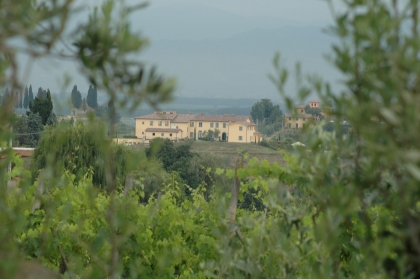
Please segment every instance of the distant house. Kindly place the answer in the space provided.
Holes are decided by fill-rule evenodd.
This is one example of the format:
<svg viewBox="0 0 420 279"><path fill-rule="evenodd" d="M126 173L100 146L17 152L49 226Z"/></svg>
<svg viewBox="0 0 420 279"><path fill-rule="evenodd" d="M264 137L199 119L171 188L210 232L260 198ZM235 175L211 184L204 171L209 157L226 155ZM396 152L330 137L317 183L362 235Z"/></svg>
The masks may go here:
<svg viewBox="0 0 420 279"><path fill-rule="evenodd" d="M262 135L256 131L256 125L249 116L239 116L231 114L220 115L198 114L179 114L174 111L157 111L152 114L136 117L136 128L135 135L146 142L158 137L165 138L175 141L182 139L190 139L199 140L204 137L205 132L210 130L214 131L217 129L220 133L214 140L220 141L235 142L250 143L254 142L259 143L262 139Z"/></svg>
<svg viewBox="0 0 420 279"><path fill-rule="evenodd" d="M315 115L305 113L305 109L306 105L297 105L299 106L295 106L292 113L286 113L284 116L284 128L289 129L300 129L302 128L309 123L320 120L319 119L319 117ZM321 109L321 105L319 101L310 101L309 103L309 107L312 108L317 108Z"/></svg>
<svg viewBox="0 0 420 279"><path fill-rule="evenodd" d="M20 155L20 157L32 157L35 149L33 148L15 147L12 148L12 149L15 154ZM6 157L7 156L3 155L0 158L2 159Z"/></svg>
<svg viewBox="0 0 420 279"><path fill-rule="evenodd" d="M310 101L309 106L312 108L321 108L321 105L319 101Z"/></svg>

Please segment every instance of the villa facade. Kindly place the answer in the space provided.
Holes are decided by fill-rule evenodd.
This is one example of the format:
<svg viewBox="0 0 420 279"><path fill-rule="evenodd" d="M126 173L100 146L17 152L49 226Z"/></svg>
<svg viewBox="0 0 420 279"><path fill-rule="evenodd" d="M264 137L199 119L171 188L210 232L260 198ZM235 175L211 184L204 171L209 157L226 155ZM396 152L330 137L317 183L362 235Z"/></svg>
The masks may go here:
<svg viewBox="0 0 420 279"><path fill-rule="evenodd" d="M284 116L284 128L289 129L300 129L302 128L309 123L320 120L317 116L311 114L307 114L305 111L305 105L299 105L294 107L293 112L294 113L286 113ZM319 101L310 101L309 103L309 107L312 108L316 108L321 109L321 105Z"/></svg>
<svg viewBox="0 0 420 279"><path fill-rule="evenodd" d="M259 143L262 139L262 135L256 131L256 125L249 116L241 116L230 114L220 115L198 114L179 114L174 111L157 111L152 114L141 116L135 118L136 124L136 129L135 134L139 139L143 139L144 142L148 142L156 137L167 138L174 141L190 139L199 140L203 138L206 132L218 130L220 132L214 140L219 141L246 143Z"/></svg>

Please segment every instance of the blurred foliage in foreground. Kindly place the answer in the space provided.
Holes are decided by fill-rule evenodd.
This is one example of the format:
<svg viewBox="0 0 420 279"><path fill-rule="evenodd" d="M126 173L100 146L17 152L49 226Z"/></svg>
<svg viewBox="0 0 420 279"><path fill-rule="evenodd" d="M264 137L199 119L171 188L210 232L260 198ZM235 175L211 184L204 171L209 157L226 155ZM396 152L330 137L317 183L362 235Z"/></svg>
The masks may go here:
<svg viewBox="0 0 420 279"><path fill-rule="evenodd" d="M232 185L231 194L208 193L205 183L190 189L190 196L185 198L183 187L175 176L166 181L157 195L151 195L146 203L141 179L132 183L141 187L120 187L113 165L114 151L102 132L95 135L102 145L106 189L93 188L93 170L75 174L65 166L58 176L55 172L56 164L47 161L42 176L32 184L30 175L19 159L13 156L10 150L1 150L8 159L1 162L0 229L0 278L16 278L32 266L26 260L37 260L53 278L61 273L64 278L366 278L420 278L420 87L419 76L420 66L419 5L417 1L369 1L347 0L344 12L335 14L331 3L335 25L328 30L339 39L329 57L345 79L343 92L332 92L330 85L316 76L302 79L300 67L295 68L302 100L315 91L323 102L331 107L335 125L326 131L321 124L309 131L306 148L296 148L293 156L285 154L288 164L282 167L252 158L239 157L236 169L216 168L214 173L229 180ZM114 6L108 2L89 18L89 23L77 29L76 56L89 80L101 90L108 91L111 117L119 107L129 106L132 110L143 100L155 104L170 97L171 87L152 70L147 74L142 63L133 61L132 57L146 42L132 32L126 19L130 9L121 8L119 20L113 20ZM35 9L32 1L22 0L18 5L8 1L0 3L1 10L11 11L0 19L5 27L0 38L2 51L0 81L18 86L14 49L8 45L8 38L19 36L28 42L28 52L34 56L50 55L67 22L72 1L52 1ZM283 91L289 75L277 55L274 65L277 72L271 77L291 109L293 102ZM6 142L10 136L11 107L3 106L0 112L1 141ZM8 189L5 182L9 176L22 178L19 190ZM342 137L340 124L345 121L351 125L350 134ZM15 162L14 171L3 176L9 159ZM248 207L237 207L245 198L252 202Z"/></svg>

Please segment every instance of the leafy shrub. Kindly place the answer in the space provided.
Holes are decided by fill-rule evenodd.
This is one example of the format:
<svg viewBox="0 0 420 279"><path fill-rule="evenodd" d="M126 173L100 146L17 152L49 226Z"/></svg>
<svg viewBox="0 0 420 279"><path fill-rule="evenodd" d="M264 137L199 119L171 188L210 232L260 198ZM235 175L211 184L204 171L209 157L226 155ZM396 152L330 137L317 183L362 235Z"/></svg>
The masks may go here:
<svg viewBox="0 0 420 279"><path fill-rule="evenodd" d="M55 128L47 127L45 132L38 144L33 156L31 167L32 175L34 180L38 177L39 171L49 165L54 164L54 172L58 177L65 169L76 175L75 181L79 181L86 172L91 169L93 173L92 178L94 184L100 187L105 187L106 183L106 164L112 163L112 171L116 176L118 184L124 184L127 174L134 169L135 163L135 158L138 157L138 153L133 152L126 147L109 142L112 146L112 151L110 156L103 151L108 147L96 140L98 135L105 134L104 126L96 124L95 125L85 124L78 122L76 126L71 126L63 124Z"/></svg>

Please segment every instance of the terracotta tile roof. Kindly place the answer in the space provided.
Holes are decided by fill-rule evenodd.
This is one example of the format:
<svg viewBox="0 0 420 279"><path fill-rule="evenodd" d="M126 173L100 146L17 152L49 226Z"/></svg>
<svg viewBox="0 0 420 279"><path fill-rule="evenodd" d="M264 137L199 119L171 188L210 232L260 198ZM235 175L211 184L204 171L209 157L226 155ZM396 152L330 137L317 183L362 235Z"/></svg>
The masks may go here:
<svg viewBox="0 0 420 279"><path fill-rule="evenodd" d="M310 101L310 103L320 103L320 101L316 101L312 100L314 101Z"/></svg>
<svg viewBox="0 0 420 279"><path fill-rule="evenodd" d="M299 105L295 106L295 109L303 109L307 106L305 105Z"/></svg>
<svg viewBox="0 0 420 279"><path fill-rule="evenodd" d="M33 148L29 148L16 147L12 148L14 153L15 153L21 156L22 157L32 157L35 149ZM7 155L2 155L0 158L5 158L6 156Z"/></svg>
<svg viewBox="0 0 420 279"><path fill-rule="evenodd" d="M178 115L175 113L171 114L167 113L156 113L155 111L155 113L142 116L136 117L134 118L137 119L155 120L172 120Z"/></svg>
<svg viewBox="0 0 420 279"><path fill-rule="evenodd" d="M186 123L192 120L196 115L197 114L177 114L177 115L173 120L173 122L178 123L176 122L182 123Z"/></svg>
<svg viewBox="0 0 420 279"><path fill-rule="evenodd" d="M180 129L163 128L148 128L144 131L149 132L167 133L173 133L184 132Z"/></svg>
<svg viewBox="0 0 420 279"><path fill-rule="evenodd" d="M286 112L285 117L290 117L297 118L295 117L302 118L315 118L313 115L309 114L293 114L287 113Z"/></svg>
<svg viewBox="0 0 420 279"><path fill-rule="evenodd" d="M223 122L236 122L241 121L245 122L251 117L247 116L242 116L230 114L220 115L199 114L198 114L192 119L190 120L195 121L204 121Z"/></svg>
<svg viewBox="0 0 420 279"><path fill-rule="evenodd" d="M170 120L175 123L185 123L190 121L225 122L235 122L240 121L247 122L247 120L251 118L248 116L243 116L231 114L218 115L202 114L178 114L175 112L155 112L155 113L137 117L134 119L157 120Z"/></svg>

